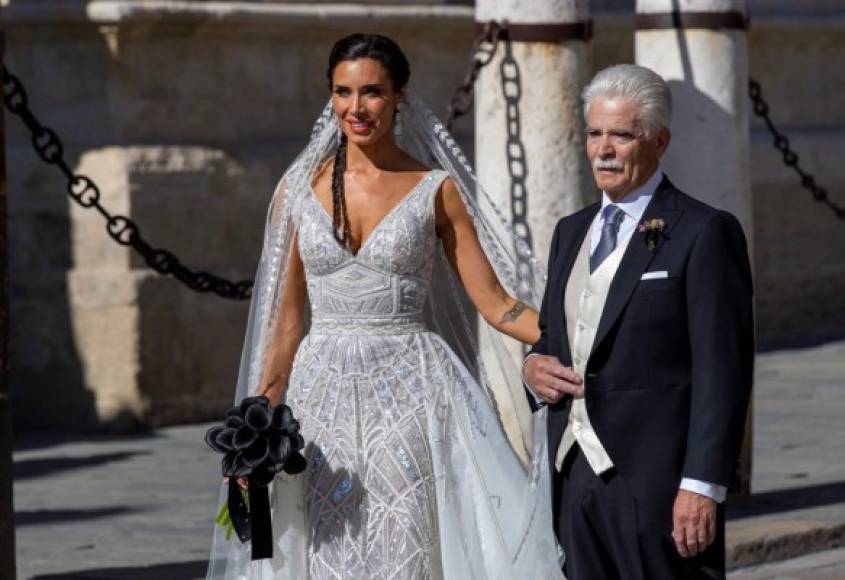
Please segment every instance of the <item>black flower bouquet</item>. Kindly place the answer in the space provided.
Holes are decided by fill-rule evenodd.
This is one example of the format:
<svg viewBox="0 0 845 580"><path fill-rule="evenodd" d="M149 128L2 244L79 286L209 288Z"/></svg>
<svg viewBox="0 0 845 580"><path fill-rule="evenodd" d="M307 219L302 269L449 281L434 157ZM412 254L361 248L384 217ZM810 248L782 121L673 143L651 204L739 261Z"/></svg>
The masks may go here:
<svg viewBox="0 0 845 580"><path fill-rule="evenodd" d="M306 468L306 461L301 452L305 442L299 431L299 424L288 405L281 404L271 407L269 400L264 395L244 398L241 403L226 411L223 423L208 430L205 437L206 443L214 450L223 454L222 467L223 476L228 478L228 499L215 520L219 523L231 526L242 542L252 541L252 560L272 558L272 533L268 486L278 473L299 474ZM238 484L239 479L247 480L247 489L244 493Z"/></svg>

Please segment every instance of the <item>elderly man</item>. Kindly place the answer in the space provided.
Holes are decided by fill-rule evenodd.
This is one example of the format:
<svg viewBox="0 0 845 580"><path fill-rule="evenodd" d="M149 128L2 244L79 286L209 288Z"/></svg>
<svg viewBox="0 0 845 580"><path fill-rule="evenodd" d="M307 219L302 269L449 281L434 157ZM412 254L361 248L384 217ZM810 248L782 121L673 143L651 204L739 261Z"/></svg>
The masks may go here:
<svg viewBox="0 0 845 580"><path fill-rule="evenodd" d="M542 335L526 359L523 372L534 406L548 404L549 449L552 465L556 532L566 554L565 572L570 580L697 578L724 578L724 517L721 505L736 472L752 378L753 355L752 282L745 237L734 216L706 205L675 189L658 164L670 141L671 94L664 80L649 68L621 64L601 71L583 92L588 156L603 200L558 222L550 249L549 276L540 317Z"/></svg>

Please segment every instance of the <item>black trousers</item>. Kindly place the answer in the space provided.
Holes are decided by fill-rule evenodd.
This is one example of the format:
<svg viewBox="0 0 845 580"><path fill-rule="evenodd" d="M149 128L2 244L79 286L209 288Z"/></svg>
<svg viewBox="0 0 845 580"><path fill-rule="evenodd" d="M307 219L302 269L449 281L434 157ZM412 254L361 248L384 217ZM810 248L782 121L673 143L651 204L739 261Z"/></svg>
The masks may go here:
<svg viewBox="0 0 845 580"><path fill-rule="evenodd" d="M553 485L556 531L566 557L564 571L568 580L635 580L724 579L724 514L721 505L719 509L716 540L705 552L693 558L681 558L671 537L672 522L656 521L637 507L636 501L624 480L613 470L600 476L595 475L576 443L566 457L560 474L555 474Z"/></svg>

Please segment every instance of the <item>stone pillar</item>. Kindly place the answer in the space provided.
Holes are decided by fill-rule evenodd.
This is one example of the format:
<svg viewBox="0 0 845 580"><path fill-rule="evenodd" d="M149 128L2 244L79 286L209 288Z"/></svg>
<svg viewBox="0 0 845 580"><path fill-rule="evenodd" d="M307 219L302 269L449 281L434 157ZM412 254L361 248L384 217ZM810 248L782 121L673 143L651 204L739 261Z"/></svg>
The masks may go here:
<svg viewBox="0 0 845 580"><path fill-rule="evenodd" d="M15 563L14 514L12 497L13 487L12 454L13 445L8 375L8 341L7 274L6 195L5 146L4 106L0 102L0 577L12 579L16 577ZM5 38L0 31L0 63L2 63L5 50Z"/></svg>
<svg viewBox="0 0 845 580"><path fill-rule="evenodd" d="M539 260L546 262L553 230L559 219L580 209L595 199L596 195L584 149L584 125L579 95L591 72L590 39L592 31L588 0L479 0L476 4L476 25L479 29L491 21L506 25L507 37L501 39L493 60L482 70L475 88L476 125L475 162L481 184L512 223L517 233L529 242ZM517 428L522 431L522 443L530 450L531 417L518 374L522 356L522 345L509 340L512 363L495 354L482 332L480 343L486 364L490 384L498 401L509 401L509 405L500 405L500 415L511 442L523 459ZM506 384L514 385L517 390L507 393ZM512 408L515 416L503 411Z"/></svg>
<svg viewBox="0 0 845 580"><path fill-rule="evenodd" d="M517 81L507 81L506 90L510 96L519 91L518 102L519 136L523 144L524 191L512 196L508 157L508 111L502 83L502 60L506 55L506 43L500 43L496 57L480 74L475 92L476 120L475 161L479 178L484 188L508 216L515 219L515 227L522 236L530 230L532 246L539 259L546 261L553 228L559 219L588 205L596 196L584 150L584 126L579 94L591 75L591 25L588 0L478 0L476 7L476 24L481 25L492 20L509 23L510 55L517 66L505 66L507 79L514 79L514 68L518 69ZM511 144L511 154L520 155Z"/></svg>
<svg viewBox="0 0 845 580"><path fill-rule="evenodd" d="M750 142L748 84L749 80L745 0L638 0L635 45L636 62L661 74L671 87L674 104L672 128L673 139L663 162L666 172L678 187L705 202L733 213L741 223L749 242L749 252L753 257L753 235L749 159ZM750 488L751 454L751 422L750 413L742 461L742 490L747 493Z"/></svg>
<svg viewBox="0 0 845 580"><path fill-rule="evenodd" d="M674 101L673 140L664 159L665 168L678 187L710 204L727 210L737 216L750 240L752 232L749 163L749 120L747 36L744 26L745 0L637 0L636 62L661 74L671 86Z"/></svg>

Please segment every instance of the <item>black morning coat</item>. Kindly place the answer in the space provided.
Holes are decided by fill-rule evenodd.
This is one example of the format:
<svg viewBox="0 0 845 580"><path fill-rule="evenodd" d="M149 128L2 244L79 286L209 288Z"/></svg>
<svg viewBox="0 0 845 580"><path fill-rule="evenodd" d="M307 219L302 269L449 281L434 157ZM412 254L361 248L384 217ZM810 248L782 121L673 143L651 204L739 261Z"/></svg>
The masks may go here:
<svg viewBox="0 0 845 580"><path fill-rule="evenodd" d="M751 272L745 238L737 218L696 200L677 190L665 176L644 214L643 221L659 218L666 224L653 250L649 248L646 234L635 230L612 282L586 370L586 406L593 427L621 477L627 481L639 508L666 524L666 534L671 533L673 504L682 476L729 487L735 481L752 381L754 342ZM563 307L566 283L582 243L601 205L597 203L559 221L551 244L547 284L540 315L541 337L530 352L556 356L565 366L573 366ZM568 418L571 396L548 408L549 453L552 466ZM640 280L645 272L668 271L668 278Z"/></svg>

